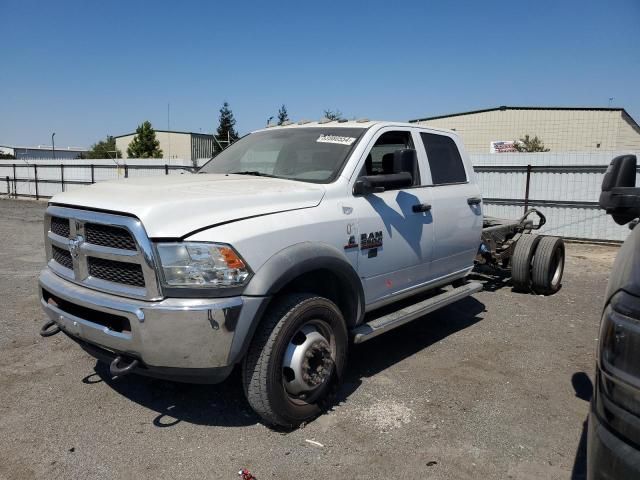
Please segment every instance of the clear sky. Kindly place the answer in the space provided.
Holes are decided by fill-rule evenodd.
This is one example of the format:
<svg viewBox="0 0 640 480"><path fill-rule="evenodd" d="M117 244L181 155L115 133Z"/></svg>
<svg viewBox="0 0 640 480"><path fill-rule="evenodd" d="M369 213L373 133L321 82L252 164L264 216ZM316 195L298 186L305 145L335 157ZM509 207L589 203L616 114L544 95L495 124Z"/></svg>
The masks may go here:
<svg viewBox="0 0 640 480"><path fill-rule="evenodd" d="M624 107L640 123L640 0L562 0L352 1L264 1L246 2L180 1L62 1L0 0L2 25L0 91L0 144L34 145L50 143L51 132L55 131L57 146L88 146L107 135L127 134L147 118L158 129L167 129L167 103L171 105L171 129L210 133L217 125L218 110L225 99L231 104L241 134L263 126L284 102L293 120L321 118L323 108L338 109L347 117L402 120L503 105L522 106L609 106Z"/></svg>

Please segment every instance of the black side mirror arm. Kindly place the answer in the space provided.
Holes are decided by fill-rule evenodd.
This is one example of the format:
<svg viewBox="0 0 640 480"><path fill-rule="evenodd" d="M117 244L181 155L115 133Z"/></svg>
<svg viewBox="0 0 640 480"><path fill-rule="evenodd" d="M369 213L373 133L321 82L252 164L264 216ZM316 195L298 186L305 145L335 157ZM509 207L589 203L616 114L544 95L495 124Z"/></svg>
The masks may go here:
<svg viewBox="0 0 640 480"><path fill-rule="evenodd" d="M353 189L353 194L359 196L365 196L372 193L381 193L385 191L385 188L382 186L377 186L373 185L371 181L365 177L360 177L355 183Z"/></svg>
<svg viewBox="0 0 640 480"><path fill-rule="evenodd" d="M353 188L354 195L366 195L372 193L380 193L392 189L400 189L410 187L413 183L413 176L408 172L402 172L398 173L360 177L356 181Z"/></svg>

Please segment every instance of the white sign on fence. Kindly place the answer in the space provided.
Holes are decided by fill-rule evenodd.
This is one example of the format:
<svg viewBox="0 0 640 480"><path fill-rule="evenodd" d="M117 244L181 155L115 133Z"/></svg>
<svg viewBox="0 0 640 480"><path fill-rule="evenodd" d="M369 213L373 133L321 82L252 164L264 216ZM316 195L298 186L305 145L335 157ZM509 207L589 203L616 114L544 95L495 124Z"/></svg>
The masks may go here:
<svg viewBox="0 0 640 480"><path fill-rule="evenodd" d="M490 144L490 153L510 153L517 152L517 149L515 147L516 141L491 141Z"/></svg>

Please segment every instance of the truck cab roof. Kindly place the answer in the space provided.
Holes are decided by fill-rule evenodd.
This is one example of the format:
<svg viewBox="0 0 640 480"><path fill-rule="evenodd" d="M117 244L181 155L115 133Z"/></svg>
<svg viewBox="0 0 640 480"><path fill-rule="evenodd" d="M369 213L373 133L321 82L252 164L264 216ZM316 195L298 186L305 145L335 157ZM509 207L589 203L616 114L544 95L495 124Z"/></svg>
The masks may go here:
<svg viewBox="0 0 640 480"><path fill-rule="evenodd" d="M421 128L426 130L444 132L450 134L457 134L452 130L424 126L413 123L362 119L356 120L332 120L322 119L317 121L311 121L303 120L296 122L287 122L283 125L278 125L274 124L262 129L255 130L256 132L277 129L300 128L322 127L341 128L357 128L368 129L372 127L388 127L411 128Z"/></svg>

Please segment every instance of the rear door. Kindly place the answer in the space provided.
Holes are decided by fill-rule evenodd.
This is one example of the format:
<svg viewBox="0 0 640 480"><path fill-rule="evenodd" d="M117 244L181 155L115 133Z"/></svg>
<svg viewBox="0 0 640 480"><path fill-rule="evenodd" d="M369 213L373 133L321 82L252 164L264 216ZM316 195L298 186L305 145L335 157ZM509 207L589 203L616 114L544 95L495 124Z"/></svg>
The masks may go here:
<svg viewBox="0 0 640 480"><path fill-rule="evenodd" d="M464 162L456 137L445 133L424 132L420 133L421 144L426 154L431 175L431 213L433 218L435 238L430 272L432 279L442 278L473 267L474 259L480 244L482 225L482 211L481 196L470 162Z"/></svg>

